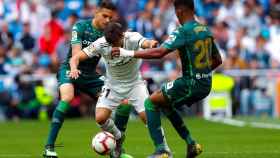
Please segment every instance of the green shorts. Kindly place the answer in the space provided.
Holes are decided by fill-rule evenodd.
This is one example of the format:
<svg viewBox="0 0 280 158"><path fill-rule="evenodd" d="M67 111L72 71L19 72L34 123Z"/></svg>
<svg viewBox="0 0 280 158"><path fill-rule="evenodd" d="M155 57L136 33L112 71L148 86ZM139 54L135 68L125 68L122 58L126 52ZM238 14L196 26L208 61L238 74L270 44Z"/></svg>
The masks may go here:
<svg viewBox="0 0 280 158"><path fill-rule="evenodd" d="M173 81L165 83L162 87L161 90L164 96L169 102L174 107L185 105L190 106L195 103L205 98L210 93L211 87L211 79L208 79L204 81L200 80L191 79L187 79L182 77Z"/></svg>
<svg viewBox="0 0 280 158"><path fill-rule="evenodd" d="M58 75L57 73L58 83L60 87L63 84L69 83L73 84L76 91L80 91L81 92L86 93L92 97L95 97L100 91L101 93L102 86L104 85L104 81L101 79L99 78L102 76L95 74L85 74L81 73L78 79L72 79L68 77L69 69L65 66L62 65L59 70Z"/></svg>

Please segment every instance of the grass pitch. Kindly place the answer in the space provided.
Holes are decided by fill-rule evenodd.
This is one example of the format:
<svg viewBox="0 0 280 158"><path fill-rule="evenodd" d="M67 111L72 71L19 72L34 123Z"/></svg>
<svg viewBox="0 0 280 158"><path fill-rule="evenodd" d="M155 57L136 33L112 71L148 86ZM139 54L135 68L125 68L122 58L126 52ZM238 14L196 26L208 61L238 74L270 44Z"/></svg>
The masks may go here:
<svg viewBox="0 0 280 158"><path fill-rule="evenodd" d="M264 129L245 127L235 127L206 121L202 119L193 118L189 118L184 120L185 122L191 130L193 136L198 142L202 144L204 148L204 153L198 158L280 158L280 130ZM7 123L0 123L0 158L40 158L42 153L45 140L46 140L49 127L49 122L29 121L23 121L15 123L11 122ZM57 149L60 158L102 158L102 156L96 155L90 148L91 139L99 130L94 121L95 120L66 120L57 141L58 144L62 144L65 146ZM132 155L136 158L144 158L154 150L152 143L148 135L148 131L141 122L136 120L129 122L127 133L127 138L125 143L125 147L128 153ZM168 142L174 154L174 158L185 158L185 144L176 133L172 126L167 120L163 120L162 123L164 127Z"/></svg>

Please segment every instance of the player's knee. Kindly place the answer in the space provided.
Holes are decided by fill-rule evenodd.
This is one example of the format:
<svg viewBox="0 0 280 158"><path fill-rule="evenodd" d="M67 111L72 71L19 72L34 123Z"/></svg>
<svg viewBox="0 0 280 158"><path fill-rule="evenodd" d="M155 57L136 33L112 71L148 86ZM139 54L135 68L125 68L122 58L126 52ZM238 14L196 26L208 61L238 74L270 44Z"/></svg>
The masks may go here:
<svg viewBox="0 0 280 158"><path fill-rule="evenodd" d="M108 118L101 113L98 113L97 111L95 118L97 124L102 125L106 122Z"/></svg>
<svg viewBox="0 0 280 158"><path fill-rule="evenodd" d="M130 113L132 109L132 106L127 104L122 104L120 105L119 105L116 111L116 114L119 115L124 116L128 116Z"/></svg>
<svg viewBox="0 0 280 158"><path fill-rule="evenodd" d="M74 97L74 95L70 94L61 94L61 99L59 99L66 102L70 102Z"/></svg>

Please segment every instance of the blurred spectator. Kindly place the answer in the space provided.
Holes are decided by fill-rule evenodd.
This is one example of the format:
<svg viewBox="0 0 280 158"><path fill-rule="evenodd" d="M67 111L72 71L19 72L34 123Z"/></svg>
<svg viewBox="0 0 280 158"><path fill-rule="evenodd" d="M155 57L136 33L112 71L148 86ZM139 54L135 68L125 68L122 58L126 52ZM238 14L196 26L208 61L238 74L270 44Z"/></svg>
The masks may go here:
<svg viewBox="0 0 280 158"><path fill-rule="evenodd" d="M159 17L154 17L152 23L153 30L152 33L153 38L161 43L165 40L163 39L166 35L167 34L167 30L166 29L162 27L162 25L161 21Z"/></svg>
<svg viewBox="0 0 280 158"><path fill-rule="evenodd" d="M152 23L151 18L152 20L152 14L150 12L146 11L145 12L141 12L137 20L136 21L136 31L140 33L144 36L148 38L152 38L153 36L152 37L152 32L153 26L152 28Z"/></svg>
<svg viewBox="0 0 280 158"><path fill-rule="evenodd" d="M232 36L233 33L229 28L228 24L225 22L218 22L213 26L212 31L212 32L218 45L219 45L221 49L226 50L227 50L227 44L229 40L230 36Z"/></svg>
<svg viewBox="0 0 280 158"><path fill-rule="evenodd" d="M14 39L13 35L9 30L8 22L7 24L4 20L1 24L0 39L0 44L4 46L6 49L10 49L13 45L14 43Z"/></svg>
<svg viewBox="0 0 280 158"><path fill-rule="evenodd" d="M255 55L258 62L260 66L260 68L271 68L271 61L269 53L265 50L265 47L267 43L267 41L266 37L263 36L265 35L259 35L256 40L256 50Z"/></svg>
<svg viewBox="0 0 280 158"><path fill-rule="evenodd" d="M5 53L5 49L0 43L0 75L2 75L7 74L7 70L5 70L5 66L7 63L7 58Z"/></svg>
<svg viewBox="0 0 280 158"><path fill-rule="evenodd" d="M29 21L31 29L31 32L33 36L37 38L41 35L44 30L43 28L45 28L44 26L49 19L50 19L51 15L51 11L49 7L43 2L45 1L31 1L30 8L30 12Z"/></svg>
<svg viewBox="0 0 280 158"><path fill-rule="evenodd" d="M241 93L241 99L240 110L241 114L246 115L253 115L260 116L265 114L272 117L273 115L272 110L273 112L273 97L268 94L267 92L267 88L266 79L264 78L254 78L256 79L252 80L253 83L252 88L251 90L247 89L242 90Z"/></svg>
<svg viewBox="0 0 280 158"><path fill-rule="evenodd" d="M55 44L52 40L51 35L51 28L48 26L47 25L44 29L44 31L42 35L40 36L39 41L39 50L41 54L45 54L52 55L54 52L55 48Z"/></svg>
<svg viewBox="0 0 280 158"><path fill-rule="evenodd" d="M228 53L228 57L225 59L224 64L224 69L243 69L248 68L248 66L246 62L242 59L240 58L238 50L234 47L234 48L229 49Z"/></svg>
<svg viewBox="0 0 280 158"><path fill-rule="evenodd" d="M280 4L278 1L278 5L273 6L271 10L270 16L271 18L271 22L269 26L269 30L270 40L267 46L267 49L272 59L272 67L275 68L279 68L280 66L280 47L279 43L280 39Z"/></svg>
<svg viewBox="0 0 280 158"><path fill-rule="evenodd" d="M13 47L8 53L8 58L7 69L9 74L14 75L20 74L22 72L25 62L24 64L24 60L22 56L22 51L20 47L18 46L13 46Z"/></svg>
<svg viewBox="0 0 280 158"><path fill-rule="evenodd" d="M23 50L26 51L31 52L35 47L36 42L34 37L31 35L30 28L30 24L28 23L24 23L23 26L24 26L23 29L23 33L21 39L20 37L20 41L23 47Z"/></svg>
<svg viewBox="0 0 280 158"><path fill-rule="evenodd" d="M63 38L61 40L58 44L57 49L56 47L56 52L59 62L61 63L66 59L67 55L70 50L69 51L71 44L70 46L71 34L71 30L65 30Z"/></svg>
<svg viewBox="0 0 280 158"><path fill-rule="evenodd" d="M91 5L90 6L89 0L86 0L84 4L84 8L83 6L80 16L82 19L91 19L93 16L95 11L95 7Z"/></svg>
<svg viewBox="0 0 280 158"><path fill-rule="evenodd" d="M73 25L77 22L79 18L77 14L76 13L72 13L67 19L64 25L64 30L68 30L72 29Z"/></svg>
<svg viewBox="0 0 280 158"><path fill-rule="evenodd" d="M244 12L244 6L243 6L241 1L229 0L224 0L221 2L222 4L218 11L217 21L220 22L225 21L229 26L231 28L234 30L236 30L238 27L239 18L240 20L243 16Z"/></svg>
<svg viewBox="0 0 280 158"><path fill-rule="evenodd" d="M261 27L261 21L260 16L258 16L257 12L259 7L257 1L258 0L248 0L244 2L244 14L240 20L239 18L240 23L240 27L241 26L247 29L250 37L255 37L259 34Z"/></svg>

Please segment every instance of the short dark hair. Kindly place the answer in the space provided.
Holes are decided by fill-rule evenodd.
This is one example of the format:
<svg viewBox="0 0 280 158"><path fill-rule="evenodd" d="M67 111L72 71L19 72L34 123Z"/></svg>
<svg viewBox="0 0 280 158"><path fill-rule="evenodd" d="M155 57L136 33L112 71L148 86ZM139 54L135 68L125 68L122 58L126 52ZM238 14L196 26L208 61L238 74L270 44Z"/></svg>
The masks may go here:
<svg viewBox="0 0 280 158"><path fill-rule="evenodd" d="M188 8L192 10L195 10L194 3L194 1L192 0L174 0L174 4L175 8L178 7L183 6Z"/></svg>
<svg viewBox="0 0 280 158"><path fill-rule="evenodd" d="M111 22L105 27L104 31L104 35L106 40L109 44L114 44L122 35L125 30L125 26L124 28L120 23L116 22Z"/></svg>
<svg viewBox="0 0 280 158"><path fill-rule="evenodd" d="M113 11L117 10L117 8L115 4L110 0L102 0L99 4L99 8L105 8L111 10L115 10Z"/></svg>

